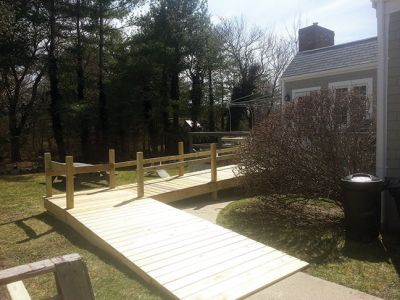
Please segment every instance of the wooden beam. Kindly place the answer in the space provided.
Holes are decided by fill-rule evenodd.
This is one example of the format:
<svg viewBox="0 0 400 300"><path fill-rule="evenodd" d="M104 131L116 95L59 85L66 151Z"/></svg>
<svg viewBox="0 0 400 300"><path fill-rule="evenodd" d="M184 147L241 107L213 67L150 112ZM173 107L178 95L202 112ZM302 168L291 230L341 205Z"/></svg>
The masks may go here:
<svg viewBox="0 0 400 300"><path fill-rule="evenodd" d="M50 197L53 195L52 190L52 176L48 174L50 170L51 166L51 153L47 152L44 155L44 163L45 173L46 191L46 197Z"/></svg>
<svg viewBox="0 0 400 300"><path fill-rule="evenodd" d="M239 152L239 148L237 147L231 147L233 148L229 148L221 149L217 150L218 155L219 154L230 153L235 153Z"/></svg>
<svg viewBox="0 0 400 300"><path fill-rule="evenodd" d="M211 153L210 157L211 159L211 182L215 184L216 186L217 178L217 145L216 143L212 143L210 146ZM217 200L218 195L216 189L212 192L212 196L214 200Z"/></svg>
<svg viewBox="0 0 400 300"><path fill-rule="evenodd" d="M0 270L0 285L5 285L14 282L41 275L55 271L55 264L76 260L82 258L77 254L70 254L40 261L18 266L14 267L8 269Z"/></svg>
<svg viewBox="0 0 400 300"><path fill-rule="evenodd" d="M137 164L136 159L135 161L131 161L119 162L115 163L115 167L116 169L121 168L136 166Z"/></svg>
<svg viewBox="0 0 400 300"><path fill-rule="evenodd" d="M116 187L115 170L115 150L113 149L109 149L109 162L110 166L109 177L109 186L110 188L114 188Z"/></svg>
<svg viewBox="0 0 400 300"><path fill-rule="evenodd" d="M57 284L59 291L62 296L62 299L67 300L82 299L95 300L88 272L86 266L82 260L78 258L78 260L69 261L64 263L55 265L55 276Z"/></svg>
<svg viewBox="0 0 400 300"><path fill-rule="evenodd" d="M17 282L10 283L6 286L10 296L11 300L31 300L31 298L22 281L15 281Z"/></svg>
<svg viewBox="0 0 400 300"><path fill-rule="evenodd" d="M137 164L137 168L136 172L137 172L136 176L137 180L137 197L139 197L139 198L144 196L144 176L143 157L143 152L137 152L137 158L136 156Z"/></svg>
<svg viewBox="0 0 400 300"><path fill-rule="evenodd" d="M173 169L180 168L181 166L185 167L184 166L188 165L188 161L180 162L180 161L178 162L170 163L158 165L152 166L144 167L144 171L146 171L148 172L163 169Z"/></svg>
<svg viewBox="0 0 400 300"><path fill-rule="evenodd" d="M211 152L210 156L211 162L211 182L216 182L217 180L217 145L216 143L212 143L210 146Z"/></svg>
<svg viewBox="0 0 400 300"><path fill-rule="evenodd" d="M183 163L184 162L184 156L183 158L184 152L184 144L183 142L179 142L178 145L178 151L179 157L180 155L179 161ZM183 176L184 174L184 165L182 164L183 165L179 166L179 176Z"/></svg>
<svg viewBox="0 0 400 300"><path fill-rule="evenodd" d="M101 171L106 172L111 170L112 166L112 165L108 163L106 164L100 164L85 166L78 166L74 167L74 174L83 174L90 173L103 172Z"/></svg>
<svg viewBox="0 0 400 300"><path fill-rule="evenodd" d="M74 208L74 174L73 157L71 156L67 156L65 157L66 167L66 209L70 209Z"/></svg>
<svg viewBox="0 0 400 300"><path fill-rule="evenodd" d="M228 154L226 155L218 156L217 159L217 161L220 161L232 159L236 159L240 156L237 154Z"/></svg>

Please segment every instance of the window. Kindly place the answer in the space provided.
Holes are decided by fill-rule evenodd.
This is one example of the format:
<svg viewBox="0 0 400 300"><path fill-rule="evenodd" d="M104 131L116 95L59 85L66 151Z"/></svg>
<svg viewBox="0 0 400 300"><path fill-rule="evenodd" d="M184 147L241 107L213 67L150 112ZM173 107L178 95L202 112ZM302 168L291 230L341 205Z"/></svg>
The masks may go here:
<svg viewBox="0 0 400 300"><path fill-rule="evenodd" d="M344 96L350 91L354 92L361 96L368 97L369 99L369 104L367 109L366 107L366 119L370 119L372 115L372 106L373 78L366 78L364 79L351 80L347 81L335 82L329 84L329 88L333 89L336 95L340 96Z"/></svg>
<svg viewBox="0 0 400 300"><path fill-rule="evenodd" d="M295 100L300 99L300 100L310 96L314 93L318 93L320 91L321 87L309 87L311 88L296 89L292 90L292 99Z"/></svg>

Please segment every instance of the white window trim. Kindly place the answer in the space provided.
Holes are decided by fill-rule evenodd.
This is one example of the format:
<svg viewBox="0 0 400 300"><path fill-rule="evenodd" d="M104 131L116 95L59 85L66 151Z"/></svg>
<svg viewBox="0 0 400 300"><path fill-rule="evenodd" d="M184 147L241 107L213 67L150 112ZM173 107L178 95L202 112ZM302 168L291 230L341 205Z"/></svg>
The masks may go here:
<svg viewBox="0 0 400 300"><path fill-rule="evenodd" d="M317 86L319 87L311 87L299 89L296 89L292 90L292 100L296 100L295 99L296 92L297 93L311 92L318 91L318 93L321 89L321 86Z"/></svg>
<svg viewBox="0 0 400 300"><path fill-rule="evenodd" d="M370 101L369 106L369 115L372 116L373 110L373 78L362 78L364 79L360 79L343 81L329 83L329 87L330 89L334 89L347 88L350 92L353 87L366 86L366 93L369 100Z"/></svg>

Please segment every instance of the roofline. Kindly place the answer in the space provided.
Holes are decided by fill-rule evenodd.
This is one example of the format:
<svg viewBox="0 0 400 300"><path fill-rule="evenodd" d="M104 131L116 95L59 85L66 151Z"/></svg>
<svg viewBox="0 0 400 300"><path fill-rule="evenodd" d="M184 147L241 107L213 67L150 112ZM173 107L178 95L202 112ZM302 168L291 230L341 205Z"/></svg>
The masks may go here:
<svg viewBox="0 0 400 300"><path fill-rule="evenodd" d="M373 36L375 37L371 37L358 40L348 42L334 45L330 46L313 49L304 51L300 51L297 53L310 53L316 51L314 52L321 50L326 50L331 48L340 47L346 45L358 43L366 41L371 40L377 39L377 36Z"/></svg>
<svg viewBox="0 0 400 300"><path fill-rule="evenodd" d="M330 76L350 73L362 71L369 70L377 69L377 63L375 62L373 63L368 63L352 66L327 70L316 72L297 75L285 77L282 76L282 81L288 82L300 80L310 79L319 77L324 76Z"/></svg>

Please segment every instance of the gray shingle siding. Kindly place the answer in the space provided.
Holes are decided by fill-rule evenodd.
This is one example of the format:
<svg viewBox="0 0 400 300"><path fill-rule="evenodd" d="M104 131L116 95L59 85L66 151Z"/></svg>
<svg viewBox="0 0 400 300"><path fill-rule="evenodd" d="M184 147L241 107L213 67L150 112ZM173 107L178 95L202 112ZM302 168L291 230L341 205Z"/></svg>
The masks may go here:
<svg viewBox="0 0 400 300"><path fill-rule="evenodd" d="M356 66L367 64L376 63L378 50L377 45L377 37L362 40L339 45L322 48L308 51L298 52L292 61L283 73L282 78L284 78L312 73Z"/></svg>
<svg viewBox="0 0 400 300"><path fill-rule="evenodd" d="M389 35L388 54L389 58L388 69L388 80L387 103L387 169L387 176L400 176L400 11L390 14L389 27Z"/></svg>

